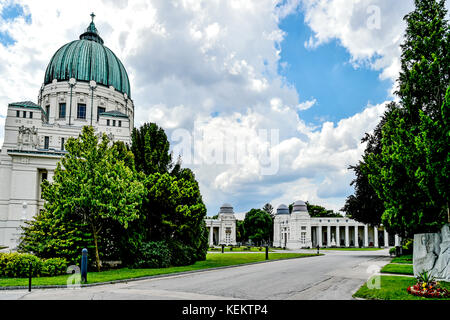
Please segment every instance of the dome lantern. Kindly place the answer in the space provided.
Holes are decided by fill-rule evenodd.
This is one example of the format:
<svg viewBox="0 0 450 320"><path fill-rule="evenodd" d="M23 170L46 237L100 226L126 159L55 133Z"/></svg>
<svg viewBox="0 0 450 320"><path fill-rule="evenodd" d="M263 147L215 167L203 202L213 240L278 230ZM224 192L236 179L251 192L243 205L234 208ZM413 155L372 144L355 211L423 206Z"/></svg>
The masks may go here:
<svg viewBox="0 0 450 320"><path fill-rule="evenodd" d="M103 45L104 43L103 39L100 36L96 27L95 28L94 20L95 14L91 12L91 16L92 20L88 27L84 33L80 35L79 39L82 40L84 39L87 40L95 41Z"/></svg>

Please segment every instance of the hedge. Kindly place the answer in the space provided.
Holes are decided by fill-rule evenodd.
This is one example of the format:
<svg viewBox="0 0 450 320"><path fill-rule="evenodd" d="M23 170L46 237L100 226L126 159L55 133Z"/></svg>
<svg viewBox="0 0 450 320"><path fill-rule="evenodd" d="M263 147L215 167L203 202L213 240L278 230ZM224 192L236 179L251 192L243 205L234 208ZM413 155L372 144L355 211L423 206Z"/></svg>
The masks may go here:
<svg viewBox="0 0 450 320"><path fill-rule="evenodd" d="M30 254L23 254L15 252L10 253L0 253L0 277L19 278L24 278L29 276L30 264L31 262L32 270L32 277L45 276L53 276L65 274L67 269L68 263L65 259L60 258L42 259Z"/></svg>

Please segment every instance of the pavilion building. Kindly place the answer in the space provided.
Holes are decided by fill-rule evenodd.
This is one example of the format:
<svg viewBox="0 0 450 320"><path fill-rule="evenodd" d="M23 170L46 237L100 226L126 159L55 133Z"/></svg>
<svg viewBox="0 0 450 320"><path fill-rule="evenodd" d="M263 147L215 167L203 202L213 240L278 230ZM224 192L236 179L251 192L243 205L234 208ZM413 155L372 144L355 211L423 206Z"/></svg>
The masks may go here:
<svg viewBox="0 0 450 320"><path fill-rule="evenodd" d="M295 202L291 213L286 205L282 204L277 208L277 212L274 221L274 225L273 246L290 249L294 249L322 247L380 247L399 246L401 238L396 235L392 236L382 227L374 227L354 220L346 217L311 217L307 210L306 202L300 200Z"/></svg>

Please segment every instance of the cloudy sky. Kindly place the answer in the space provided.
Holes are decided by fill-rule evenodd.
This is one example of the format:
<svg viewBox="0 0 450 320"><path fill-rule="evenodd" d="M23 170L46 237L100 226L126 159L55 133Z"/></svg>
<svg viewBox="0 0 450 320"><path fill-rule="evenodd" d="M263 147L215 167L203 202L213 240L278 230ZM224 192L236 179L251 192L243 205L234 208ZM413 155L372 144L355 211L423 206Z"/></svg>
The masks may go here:
<svg viewBox="0 0 450 320"><path fill-rule="evenodd" d="M301 199L338 211L354 189L349 185L354 175L346 167L357 162L364 149L360 139L375 127L387 101L395 99L392 95L399 70L400 45L405 27L403 16L413 9L413 0L159 0L106 0L100 1L0 0L0 146L3 140L7 103L26 100L36 101L47 64L56 50L67 42L77 39L90 22L90 12L96 12L95 24L106 44L123 62L129 74L136 115L136 126L151 120L163 127L171 141L174 154L182 154L183 165L194 170L210 215L215 215L223 201L233 204L236 212L243 212L271 202L274 207Z"/></svg>

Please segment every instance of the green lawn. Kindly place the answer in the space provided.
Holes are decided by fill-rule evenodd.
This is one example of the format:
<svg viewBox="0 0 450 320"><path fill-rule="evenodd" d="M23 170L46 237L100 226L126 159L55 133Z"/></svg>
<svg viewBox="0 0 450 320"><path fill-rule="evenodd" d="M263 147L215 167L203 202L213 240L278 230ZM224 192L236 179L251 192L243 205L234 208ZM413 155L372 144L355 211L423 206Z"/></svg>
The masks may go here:
<svg viewBox="0 0 450 320"><path fill-rule="evenodd" d="M407 264L395 264L391 263L386 265L381 269L380 273L385 273L404 274L409 275L414 275L413 269L413 265Z"/></svg>
<svg viewBox="0 0 450 320"><path fill-rule="evenodd" d="M450 298L441 299L433 298L429 298L419 297L412 295L407 292L407 287L416 284L416 279L411 277L391 276L381 276L381 282L380 289L369 289L366 283L352 296L355 297L367 299L386 300L450 300ZM439 282L443 287L450 290L450 282Z"/></svg>
<svg viewBox="0 0 450 320"><path fill-rule="evenodd" d="M230 251L230 247L226 247L224 248L224 252L260 252L265 253L265 247L262 247L261 251L260 249L259 251L259 247L251 247L248 251L245 246L240 246L242 247L236 247L231 250ZM209 248L208 251L213 252L221 252L221 247L217 247L219 248ZM269 252L273 252L274 250L274 248L269 248Z"/></svg>
<svg viewBox="0 0 450 320"><path fill-rule="evenodd" d="M402 256L393 258L391 262L394 263L411 264L413 263L413 259L412 255L404 255Z"/></svg>
<svg viewBox="0 0 450 320"><path fill-rule="evenodd" d="M131 269L127 268L97 272L88 272L88 283L108 282L108 281L128 279L165 274L204 269L256 262L265 260L265 253L235 253L220 254L214 253L208 253L205 261L199 261L192 265L176 267L152 269ZM66 285L69 275L52 277L43 277L33 278L32 285ZM272 260L307 257L316 256L316 254L284 253L271 253L268 258ZM0 278L0 286L28 286L28 278Z"/></svg>

